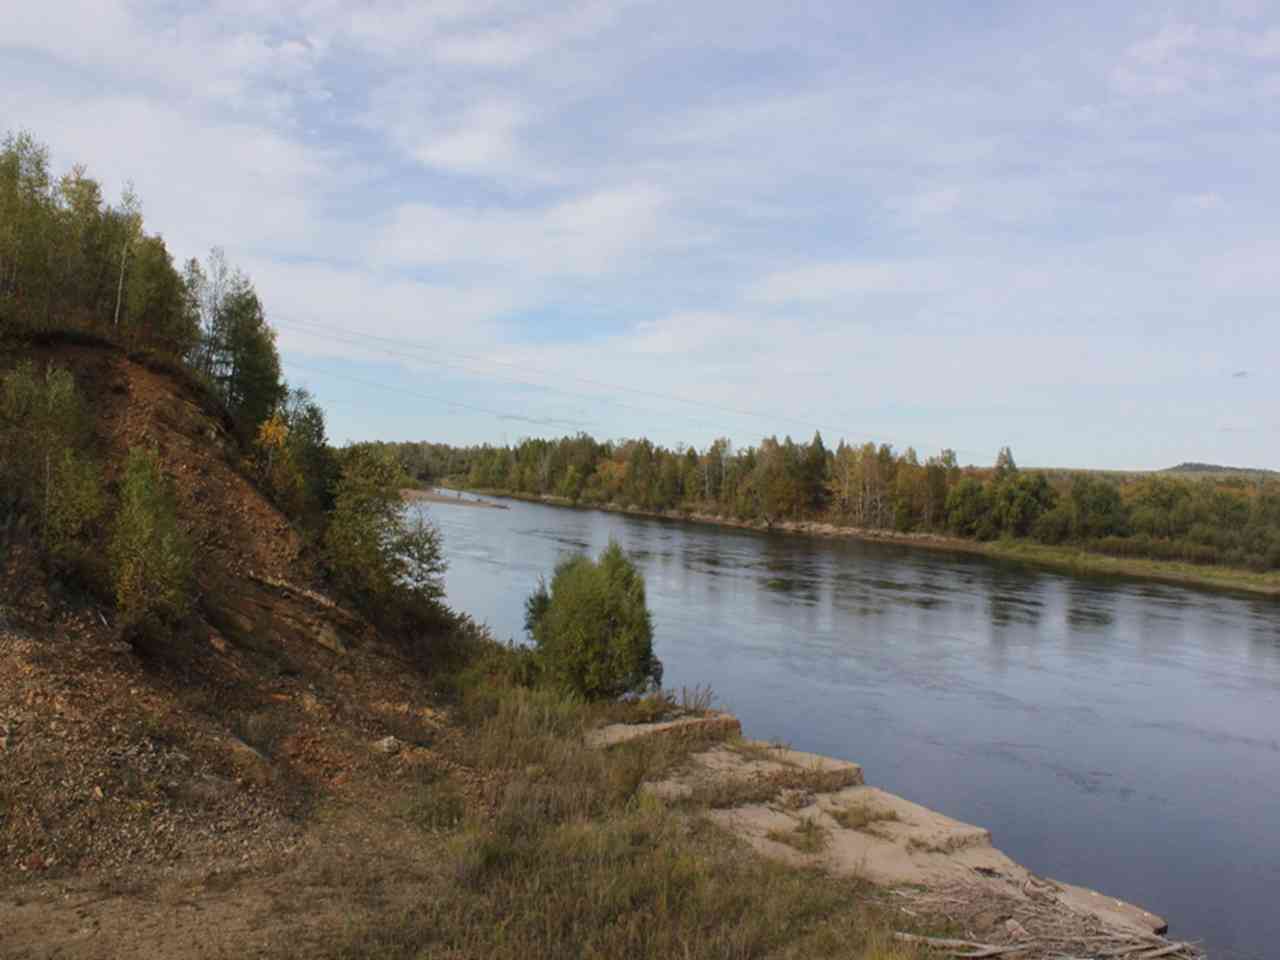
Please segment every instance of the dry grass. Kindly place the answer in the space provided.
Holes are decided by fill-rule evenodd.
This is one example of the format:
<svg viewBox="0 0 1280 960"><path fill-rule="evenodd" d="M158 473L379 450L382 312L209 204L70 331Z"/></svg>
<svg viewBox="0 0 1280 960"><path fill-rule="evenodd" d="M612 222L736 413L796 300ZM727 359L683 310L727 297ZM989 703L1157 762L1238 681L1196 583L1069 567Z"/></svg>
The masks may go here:
<svg viewBox="0 0 1280 960"><path fill-rule="evenodd" d="M603 722L620 723L652 723L670 720L684 716L703 716L710 712L715 699L711 686L697 685L691 688L683 686L678 692L670 690L659 690L631 699L611 703L594 705L591 712Z"/></svg>
<svg viewBox="0 0 1280 960"><path fill-rule="evenodd" d="M780 754L784 750L789 749L788 745L778 742L765 742L745 739L740 736L728 739L724 743L725 748L748 760L758 762L783 763L790 763Z"/></svg>
<svg viewBox="0 0 1280 960"><path fill-rule="evenodd" d="M723 809L747 805L775 803L788 793L792 798L789 806L803 806L796 797L808 798L815 794L831 793L856 784L857 776L855 772L844 769L821 769L790 766L748 779L717 778L697 784L688 801L695 806Z"/></svg>
<svg viewBox="0 0 1280 960"><path fill-rule="evenodd" d="M829 811L831 815L841 827L852 830L861 831L876 823L883 822L899 822L900 818L896 811L883 808L876 807L866 803L844 805Z"/></svg>
<svg viewBox="0 0 1280 960"><path fill-rule="evenodd" d="M645 739L604 750L586 748L582 736L600 717L599 709L548 692L498 684L461 690L458 711L473 722L458 735L440 740L451 764L465 765L484 782L488 803L472 804L457 821L448 777L420 784L410 809L422 818L424 855L430 874L415 881L412 907L390 916L353 909L344 935L307 957L404 959L421 957L538 960L567 957L626 958L714 957L739 958L840 956L868 960L904 960L917 955L892 944L892 930L902 928L865 883L788 868L760 857L701 815L707 804L683 802L669 806L638 788L677 769L699 745L666 738ZM761 782L759 790L774 795L789 783L831 788L831 774L789 767L775 782ZM827 832L808 820L786 839L799 849L819 850Z"/></svg>
<svg viewBox="0 0 1280 960"><path fill-rule="evenodd" d="M669 958L675 956L753 958L780 956L804 957L903 958L916 956L907 951L883 952L895 923L860 883L791 869L750 854L740 843L699 817L670 812L654 802L642 801L608 818L529 827L513 835L498 827L473 826L443 841L435 875L422 880L423 897L415 907L383 922L355 923L326 956L337 958L505 958L535 960L569 957Z"/></svg>
<svg viewBox="0 0 1280 960"><path fill-rule="evenodd" d="M461 826L467 815L466 799L458 786L447 778L441 778L423 784L415 790L413 795L405 804L402 817L426 833L451 830Z"/></svg>
<svg viewBox="0 0 1280 960"><path fill-rule="evenodd" d="M784 844L802 853L814 855L825 849L829 840L829 831L810 816L800 819L794 828L786 830L769 830L766 836L770 840Z"/></svg>
<svg viewBox="0 0 1280 960"><path fill-rule="evenodd" d="M712 688L708 685L696 685L692 688L682 687L680 693L680 706L684 713L700 716L705 714L711 710L715 700Z"/></svg>

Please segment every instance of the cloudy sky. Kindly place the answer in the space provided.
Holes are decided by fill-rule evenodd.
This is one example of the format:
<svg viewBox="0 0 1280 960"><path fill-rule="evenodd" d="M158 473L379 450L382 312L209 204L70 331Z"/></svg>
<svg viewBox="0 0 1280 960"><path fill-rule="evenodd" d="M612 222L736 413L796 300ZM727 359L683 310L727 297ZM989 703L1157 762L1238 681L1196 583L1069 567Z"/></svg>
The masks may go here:
<svg viewBox="0 0 1280 960"><path fill-rule="evenodd" d="M0 130L28 129L49 145L59 169L83 160L113 194L131 177L149 223L182 259L219 245L252 277L277 328L289 378L324 401L333 437L497 441L578 431L703 445L722 433L743 444L772 433L958 450L962 462L989 462L1008 443L1022 464L1141 468L1191 459L1279 468L1280 224L1280 4L1263 2L906 3L607 0L561 4L487 0L227 0L211 3L42 0L0 4Z"/></svg>

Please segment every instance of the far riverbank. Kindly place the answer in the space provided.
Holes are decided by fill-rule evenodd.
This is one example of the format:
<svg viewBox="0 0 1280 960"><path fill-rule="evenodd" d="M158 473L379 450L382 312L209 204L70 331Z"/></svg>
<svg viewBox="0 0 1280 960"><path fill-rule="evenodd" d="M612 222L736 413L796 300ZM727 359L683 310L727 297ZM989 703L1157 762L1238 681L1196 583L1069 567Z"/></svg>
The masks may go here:
<svg viewBox="0 0 1280 960"><path fill-rule="evenodd" d="M440 485L482 495L575 509L588 509L611 513L750 530L887 543L955 553L977 554L995 559L1010 560L1077 575L1126 577L1280 598L1280 573L1260 573L1243 569L1215 567L1169 561L1115 557L1068 546L1053 546L1025 541L996 540L983 542L940 534L846 527L829 523L810 521L749 521L690 511L655 511L604 504L575 503L567 498ZM455 499L435 494L442 502L457 503Z"/></svg>
<svg viewBox="0 0 1280 960"><path fill-rule="evenodd" d="M508 509L507 505L499 504L477 498L466 498L459 496L447 496L433 489L416 489L409 488L401 490L401 495L404 500L470 507L496 509Z"/></svg>

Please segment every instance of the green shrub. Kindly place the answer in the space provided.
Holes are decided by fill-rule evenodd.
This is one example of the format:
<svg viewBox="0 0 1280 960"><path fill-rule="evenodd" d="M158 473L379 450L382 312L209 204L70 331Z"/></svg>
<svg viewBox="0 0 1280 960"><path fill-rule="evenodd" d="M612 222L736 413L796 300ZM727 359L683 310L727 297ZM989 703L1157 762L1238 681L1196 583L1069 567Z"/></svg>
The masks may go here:
<svg viewBox="0 0 1280 960"><path fill-rule="evenodd" d="M104 512L104 502L99 465L66 449L56 462L51 473L45 522L45 542L55 557L64 558Z"/></svg>
<svg viewBox="0 0 1280 960"><path fill-rule="evenodd" d="M526 602L526 626L537 647L546 673L557 683L588 699L612 698L661 683L662 665L653 652L653 628L646 602L644 579L616 542L612 542L596 562L581 554L558 565L549 590L543 583Z"/></svg>
<svg viewBox="0 0 1280 960"><path fill-rule="evenodd" d="M356 446L344 452L341 475L336 485L334 506L324 538L326 560L335 579L348 594L368 608L394 598L436 603L443 595L442 576L446 568L439 531L423 517L410 518L400 492L407 482L392 453L369 446Z"/></svg>
<svg viewBox="0 0 1280 960"><path fill-rule="evenodd" d="M191 601L192 552L187 539L178 525L176 505L171 484L163 475L154 453L140 448L132 448L126 460L119 511L110 548L110 557L117 604L125 629L135 628L152 619L177 620L187 612Z"/></svg>
<svg viewBox="0 0 1280 960"><path fill-rule="evenodd" d="M0 378L0 489L0 510L9 515L29 517L31 526L39 530L46 549L54 558L64 562L74 551L78 542L102 513L104 504L99 466L81 453L89 440L88 417L71 371L51 365L42 374L27 360Z"/></svg>

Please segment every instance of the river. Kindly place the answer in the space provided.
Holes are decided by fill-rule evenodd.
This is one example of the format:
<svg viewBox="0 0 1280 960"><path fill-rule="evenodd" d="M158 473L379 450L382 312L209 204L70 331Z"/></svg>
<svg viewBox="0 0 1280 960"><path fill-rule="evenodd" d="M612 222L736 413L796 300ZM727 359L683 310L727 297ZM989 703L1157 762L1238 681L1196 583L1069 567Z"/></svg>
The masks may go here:
<svg viewBox="0 0 1280 960"><path fill-rule="evenodd" d="M523 599L563 556L620 541L645 575L666 686L710 684L718 703L740 716L747 735L862 763L868 782L993 832L996 846L1038 873L1098 889L1168 916L1174 937L1202 940L1216 959L1259 960L1280 949L1280 602L1131 580L1084 579L983 558L882 544L750 532L511 501L509 510L421 505L442 530L450 566L446 584L449 604L488 624L499 639L522 639Z"/></svg>

